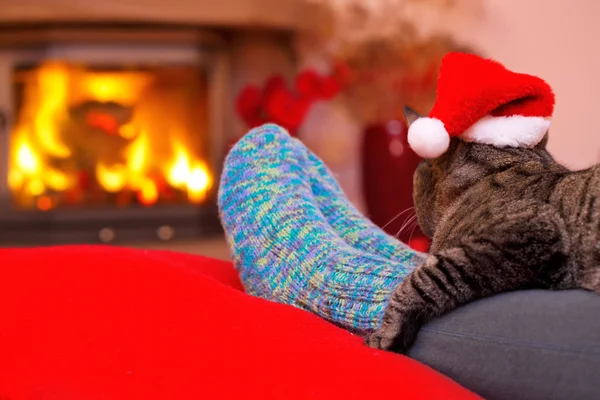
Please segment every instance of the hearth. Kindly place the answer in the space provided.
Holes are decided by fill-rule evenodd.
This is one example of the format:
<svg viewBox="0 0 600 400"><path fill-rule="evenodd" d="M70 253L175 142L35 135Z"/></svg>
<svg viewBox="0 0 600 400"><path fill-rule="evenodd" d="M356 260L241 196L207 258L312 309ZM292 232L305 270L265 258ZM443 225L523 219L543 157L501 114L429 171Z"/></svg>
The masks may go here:
<svg viewBox="0 0 600 400"><path fill-rule="evenodd" d="M224 92L227 83L222 52L215 37L192 35L186 39L168 40L155 33L145 36L141 33L124 40L101 30L90 36L89 30L86 35L95 39L86 41L71 32L60 39L38 39L27 44L0 49L0 104L4 122L0 137L0 241L6 243L61 243L166 240L212 233L219 230L215 198L216 186L225 138L222 121L225 115Z"/></svg>

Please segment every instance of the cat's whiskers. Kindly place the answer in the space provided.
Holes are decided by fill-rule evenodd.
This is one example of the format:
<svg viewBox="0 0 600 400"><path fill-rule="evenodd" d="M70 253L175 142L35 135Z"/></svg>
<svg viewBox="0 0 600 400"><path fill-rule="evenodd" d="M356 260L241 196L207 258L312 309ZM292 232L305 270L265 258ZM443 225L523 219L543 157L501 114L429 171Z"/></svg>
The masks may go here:
<svg viewBox="0 0 600 400"><path fill-rule="evenodd" d="M384 229L404 214L409 211L414 210L414 207L410 207L402 211L395 216L387 223L382 227L381 226L382 231Z"/></svg>
<svg viewBox="0 0 600 400"><path fill-rule="evenodd" d="M414 214L408 218L407 219L398 231L395 236L397 239L404 231L404 230L408 228L412 223L416 222L417 218L416 214Z"/></svg>
<svg viewBox="0 0 600 400"><path fill-rule="evenodd" d="M418 226L418 222L416 220L409 236L408 242L406 243L410 243L411 240L415 231Z"/></svg>

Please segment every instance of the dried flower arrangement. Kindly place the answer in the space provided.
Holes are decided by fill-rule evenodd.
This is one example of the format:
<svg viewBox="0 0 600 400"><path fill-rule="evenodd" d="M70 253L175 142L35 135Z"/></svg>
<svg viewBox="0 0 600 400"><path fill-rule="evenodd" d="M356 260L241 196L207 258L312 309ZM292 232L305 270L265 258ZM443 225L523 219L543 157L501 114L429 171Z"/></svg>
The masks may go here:
<svg viewBox="0 0 600 400"><path fill-rule="evenodd" d="M319 23L319 29L312 32L307 32L299 38L299 50L320 53L323 58L330 59L334 70L344 69L350 71L340 98L364 124L398 118L402 104L410 104L417 109L426 111L431 107L435 97L436 79L441 59L448 51L474 51L453 41L452 35L430 27L442 21L448 23L459 14L463 19L475 17L481 10L482 1L478 0L310 0L319 5L322 14Z"/></svg>

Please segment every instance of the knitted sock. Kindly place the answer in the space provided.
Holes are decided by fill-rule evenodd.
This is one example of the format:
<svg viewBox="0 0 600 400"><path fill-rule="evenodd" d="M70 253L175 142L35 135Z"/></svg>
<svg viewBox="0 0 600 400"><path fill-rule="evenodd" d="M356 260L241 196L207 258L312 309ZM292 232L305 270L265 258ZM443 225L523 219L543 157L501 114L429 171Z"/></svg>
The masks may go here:
<svg viewBox="0 0 600 400"><path fill-rule="evenodd" d="M388 236L361 216L345 199L334 180L316 157L309 157L306 148L277 126L267 125L250 132L236 144L227 157L219 191L220 213L234 261L248 292L267 299L294 305L315 313L345 328L362 334L378 328L386 303L393 290L423 257Z"/></svg>
<svg viewBox="0 0 600 400"><path fill-rule="evenodd" d="M290 139L296 141L297 151L302 153L308 159L306 163L310 179L310 183L315 200L323 215L332 227L349 245L357 249L377 254L388 259L400 262L413 268L419 265L424 259L424 254L410 250L406 244L389 235L360 213L350 202L339 185L325 165L320 159L300 142L295 139Z"/></svg>

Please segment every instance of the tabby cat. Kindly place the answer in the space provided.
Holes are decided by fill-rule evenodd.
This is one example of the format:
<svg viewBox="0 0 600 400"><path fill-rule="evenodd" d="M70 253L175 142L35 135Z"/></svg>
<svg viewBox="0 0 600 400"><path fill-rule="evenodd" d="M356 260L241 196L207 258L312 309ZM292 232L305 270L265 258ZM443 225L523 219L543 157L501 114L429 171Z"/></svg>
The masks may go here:
<svg viewBox="0 0 600 400"><path fill-rule="evenodd" d="M572 171L557 163L546 149L548 134L535 148L500 148L453 139L449 150L439 158L422 161L414 174L414 202L419 226L432 240L430 255L425 262L403 281L395 290L385 313L381 327L366 339L369 346L404 353L414 341L421 325L470 301L497 293L523 289L561 289L582 288L600 293L600 166L578 171ZM407 107L405 113L409 125L421 116Z"/></svg>

